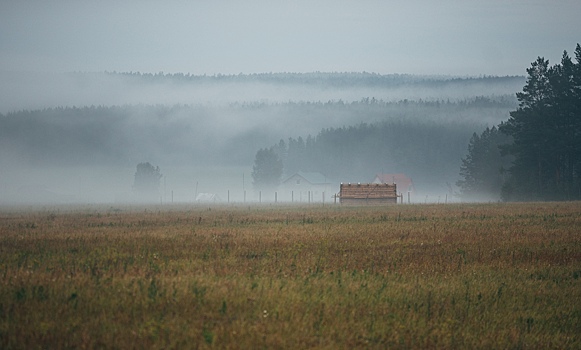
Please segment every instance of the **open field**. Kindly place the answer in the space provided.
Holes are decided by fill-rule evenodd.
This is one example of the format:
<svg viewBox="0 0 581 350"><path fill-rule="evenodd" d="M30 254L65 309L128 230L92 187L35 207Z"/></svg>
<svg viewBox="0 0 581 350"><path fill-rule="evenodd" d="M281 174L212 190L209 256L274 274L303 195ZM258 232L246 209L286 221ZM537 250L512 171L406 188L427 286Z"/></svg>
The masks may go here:
<svg viewBox="0 0 581 350"><path fill-rule="evenodd" d="M296 206L223 206L106 207L0 208L0 349L71 348L333 348L581 348L581 202L563 203L414 205L395 205L386 207Z"/></svg>

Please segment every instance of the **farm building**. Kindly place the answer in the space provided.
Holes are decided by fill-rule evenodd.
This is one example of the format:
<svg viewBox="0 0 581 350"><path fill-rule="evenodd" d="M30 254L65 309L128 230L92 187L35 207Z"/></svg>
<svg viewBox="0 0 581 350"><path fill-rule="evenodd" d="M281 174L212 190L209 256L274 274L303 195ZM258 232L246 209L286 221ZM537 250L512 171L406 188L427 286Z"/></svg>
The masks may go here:
<svg viewBox="0 0 581 350"><path fill-rule="evenodd" d="M326 195L329 199L333 188L332 184L323 174L314 172L301 172L299 171L282 182L282 192L284 200L296 202L309 202L313 201L317 202L325 200Z"/></svg>
<svg viewBox="0 0 581 350"><path fill-rule="evenodd" d="M201 203L212 203L221 202L221 198L216 194L212 193L199 193L196 197L196 202Z"/></svg>
<svg viewBox="0 0 581 350"><path fill-rule="evenodd" d="M396 204L398 198L396 184L387 184L341 184L340 187L339 199L341 204L356 205L392 204Z"/></svg>

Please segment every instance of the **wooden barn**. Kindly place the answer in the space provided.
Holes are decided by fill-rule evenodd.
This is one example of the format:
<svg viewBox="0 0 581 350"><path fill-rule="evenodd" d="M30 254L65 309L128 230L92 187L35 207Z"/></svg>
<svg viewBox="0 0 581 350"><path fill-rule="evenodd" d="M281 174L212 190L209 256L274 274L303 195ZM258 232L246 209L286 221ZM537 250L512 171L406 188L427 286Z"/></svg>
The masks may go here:
<svg viewBox="0 0 581 350"><path fill-rule="evenodd" d="M396 204L398 198L396 186L395 184L372 184L341 184L340 187L339 199L341 204L354 205L366 205L389 204Z"/></svg>

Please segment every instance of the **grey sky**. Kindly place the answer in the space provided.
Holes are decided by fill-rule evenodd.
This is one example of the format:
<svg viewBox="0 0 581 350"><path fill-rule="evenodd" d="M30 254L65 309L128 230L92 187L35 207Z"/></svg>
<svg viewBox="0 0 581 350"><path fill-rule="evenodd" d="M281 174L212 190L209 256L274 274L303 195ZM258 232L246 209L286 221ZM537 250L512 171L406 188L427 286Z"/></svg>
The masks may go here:
<svg viewBox="0 0 581 350"><path fill-rule="evenodd" d="M48 1L2 0L0 4L0 70L56 72L75 71L127 71L205 74L229 74L265 72L364 71L386 74L394 73L471 75L524 75L526 69L537 56L543 56L556 63L564 50L572 52L581 39L579 28L580 0L537 1L474 0L413 1L344 0L306 1L257 0L245 1L112 1L58 0Z"/></svg>

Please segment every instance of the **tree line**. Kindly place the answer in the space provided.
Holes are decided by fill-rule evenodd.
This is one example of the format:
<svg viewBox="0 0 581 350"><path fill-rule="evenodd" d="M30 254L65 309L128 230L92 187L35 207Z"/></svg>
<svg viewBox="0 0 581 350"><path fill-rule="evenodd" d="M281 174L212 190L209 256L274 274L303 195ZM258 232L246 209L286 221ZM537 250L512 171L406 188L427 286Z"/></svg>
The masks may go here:
<svg viewBox="0 0 581 350"><path fill-rule="evenodd" d="M39 165L133 164L136 160L149 159L158 163L203 164L213 163L243 165L250 164L257 149L275 143L282 138L289 143L291 160L296 157L294 141L288 141L288 135L311 135L325 128L325 136L333 130L344 133L344 125L393 123L395 128L410 123L420 124L425 120L431 123L458 123L465 126L467 132L479 126L498 122L517 102L506 96L480 96L456 101L442 100L405 100L390 102L373 98L365 98L355 101L290 101L285 103L248 102L225 105L139 105L64 107L18 111L0 115L0 145L3 149L0 160L18 159ZM300 168L295 164L286 164L294 169ZM443 129L435 128L434 134ZM295 138L296 143L300 145L301 141Z"/></svg>
<svg viewBox="0 0 581 350"><path fill-rule="evenodd" d="M422 186L425 193L435 189L446 194L457 177L457 169L472 130L476 127L475 123L395 120L368 124L362 123L354 126L322 129L316 136L290 138L268 148L260 149L257 153L254 166L256 174L267 172L266 169L283 169L272 173L268 181L271 188L274 181L273 177L279 181L299 171L310 172L318 172L337 182L369 182L378 173L405 173ZM264 175L254 178L256 187L265 186Z"/></svg>
<svg viewBox="0 0 581 350"><path fill-rule="evenodd" d="M466 77L435 75L389 74L381 74L369 72L321 72L299 73L288 72L280 73L269 73L197 75L186 73L166 73L118 72L114 71L102 73L70 73L80 78L97 74L104 74L108 76L130 78L137 82L163 82L186 83L256 83L323 86L332 87L354 87L358 86L381 87L421 86L438 87L449 85L470 84L512 84L522 80L522 76L492 76Z"/></svg>

